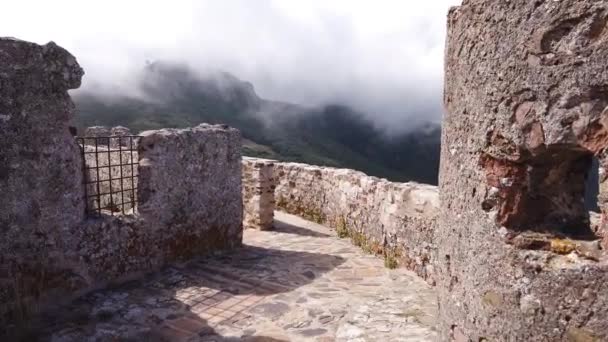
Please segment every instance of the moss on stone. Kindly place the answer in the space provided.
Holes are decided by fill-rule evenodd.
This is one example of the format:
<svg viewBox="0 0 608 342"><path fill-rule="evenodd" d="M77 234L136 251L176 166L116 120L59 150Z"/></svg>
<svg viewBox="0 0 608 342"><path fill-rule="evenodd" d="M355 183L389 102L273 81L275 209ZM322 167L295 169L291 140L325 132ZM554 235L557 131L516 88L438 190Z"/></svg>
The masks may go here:
<svg viewBox="0 0 608 342"><path fill-rule="evenodd" d="M340 216L337 221L336 227L336 231L339 238L345 238L349 236L349 231L346 224L346 220L344 216Z"/></svg>
<svg viewBox="0 0 608 342"><path fill-rule="evenodd" d="M364 248L367 244L367 240L364 234L360 232L356 231L351 233L351 240L353 243L355 245L364 249L365 251L365 248Z"/></svg>
<svg viewBox="0 0 608 342"><path fill-rule="evenodd" d="M379 242L378 242L374 240L370 243L368 243L368 248L371 254L379 255L383 254L384 249Z"/></svg>
<svg viewBox="0 0 608 342"><path fill-rule="evenodd" d="M502 297L499 293L492 291L487 291L482 297L482 303L486 305L494 307L498 307L502 306L503 302L503 298Z"/></svg>
<svg viewBox="0 0 608 342"><path fill-rule="evenodd" d="M315 209L317 208L307 208L303 207L305 208L300 208L298 211L298 215L306 219L319 224L323 224L325 220L325 216L320 212L322 211Z"/></svg>
<svg viewBox="0 0 608 342"><path fill-rule="evenodd" d="M357 229L357 223L353 222L354 228L350 229L347 225L346 220L344 215L338 217L333 226L336 230L338 237L343 238L349 237L354 245L359 247L365 252L369 254L376 255L384 255L384 248L378 241L371 239L364 234L361 229ZM395 252L394 254L399 254Z"/></svg>
<svg viewBox="0 0 608 342"><path fill-rule="evenodd" d="M276 201L276 206L281 209L289 213L319 224L322 224L326 222L326 216L320 209L316 208L311 208L296 201L288 201L281 197Z"/></svg>
<svg viewBox="0 0 608 342"><path fill-rule="evenodd" d="M401 254L395 249L386 250L380 243L374 240L370 240L362 231L357 222L353 222L353 228L350 228L347 223L346 215L341 215L334 219L328 217L322 213L320 209L308 207L296 201L288 201L281 197L276 202L277 207L282 209L289 213L320 224L328 224L331 228L335 229L339 238L350 238L352 243L356 246L360 247L365 253L376 255L383 255L384 259L384 263L387 268L393 269L398 267Z"/></svg>
<svg viewBox="0 0 608 342"><path fill-rule="evenodd" d="M278 197L275 204L277 208L286 210L287 212L288 210L287 201L282 197Z"/></svg>
<svg viewBox="0 0 608 342"><path fill-rule="evenodd" d="M384 249L383 255L384 257L384 261L385 267L389 268L390 269L394 269L398 267L399 265L399 258L401 258L401 253L395 248L391 248L389 249Z"/></svg>
<svg viewBox="0 0 608 342"><path fill-rule="evenodd" d="M572 327L567 330L566 335L570 341L579 342L599 342L601 338L599 338L592 333L584 329L573 327Z"/></svg>
<svg viewBox="0 0 608 342"><path fill-rule="evenodd" d="M384 250L383 248L377 241L373 240L367 240L363 246L362 247L362 248L366 253L376 255L382 255Z"/></svg>
<svg viewBox="0 0 608 342"><path fill-rule="evenodd" d="M310 209L304 214L306 215L314 222L319 224L323 224L324 223L326 218L324 214L319 210L314 209Z"/></svg>
<svg viewBox="0 0 608 342"><path fill-rule="evenodd" d="M384 255L384 266L390 269L394 269L398 267L398 262L394 256L388 253Z"/></svg>

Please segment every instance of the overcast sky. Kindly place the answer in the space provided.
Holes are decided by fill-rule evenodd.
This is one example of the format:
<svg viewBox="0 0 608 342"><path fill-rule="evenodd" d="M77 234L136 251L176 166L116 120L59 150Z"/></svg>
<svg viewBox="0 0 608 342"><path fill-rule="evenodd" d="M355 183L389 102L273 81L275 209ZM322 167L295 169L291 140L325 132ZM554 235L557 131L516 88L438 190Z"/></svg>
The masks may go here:
<svg viewBox="0 0 608 342"><path fill-rule="evenodd" d="M102 1L65 0L3 0L0 16L0 35L44 43L53 40L74 54L86 71L83 87L91 89L97 84L109 89L126 91L130 88L131 73L142 68L147 60L173 60L186 62L198 70L221 69L253 83L260 97L311 105L330 103L346 103L368 112L381 126L392 127L420 119L438 121L441 115L443 57L446 17L449 7L460 4L461 0L170 0L163 1L109 0Z"/></svg>

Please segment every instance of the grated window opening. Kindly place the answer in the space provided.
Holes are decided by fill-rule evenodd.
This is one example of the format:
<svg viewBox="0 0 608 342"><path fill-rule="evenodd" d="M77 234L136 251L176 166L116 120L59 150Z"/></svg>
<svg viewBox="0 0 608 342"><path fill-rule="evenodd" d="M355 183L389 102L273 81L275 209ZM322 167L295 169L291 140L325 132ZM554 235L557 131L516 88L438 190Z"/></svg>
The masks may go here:
<svg viewBox="0 0 608 342"><path fill-rule="evenodd" d="M137 149L137 143L140 136L126 135L122 136L86 137L75 137L80 148L83 162L82 170L83 174L85 209L87 216L116 215L124 215L135 214L137 209L137 183L139 163Z"/></svg>

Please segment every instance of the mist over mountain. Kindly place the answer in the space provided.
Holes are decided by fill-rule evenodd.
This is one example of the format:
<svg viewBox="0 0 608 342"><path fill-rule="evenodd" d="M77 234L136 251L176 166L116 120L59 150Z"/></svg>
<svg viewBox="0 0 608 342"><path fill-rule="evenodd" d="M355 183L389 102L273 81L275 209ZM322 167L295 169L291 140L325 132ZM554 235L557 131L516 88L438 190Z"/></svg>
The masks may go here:
<svg viewBox="0 0 608 342"><path fill-rule="evenodd" d="M88 91L76 93L74 97L78 112L77 125L81 128L94 125L122 125L137 131L167 127L184 127L196 125L202 122L227 124L241 130L244 138L244 155L356 169L373 175L396 181L415 181L436 184L439 159L440 127L436 124L426 123L404 133L389 135L370 120L372 116L345 105L333 104L316 107L308 107L290 103L266 100L258 96L252 84L223 71L195 72L184 64L161 62L148 63L137 76L138 88L137 94L119 95Z"/></svg>
<svg viewBox="0 0 608 342"><path fill-rule="evenodd" d="M427 122L440 123L442 111L443 62L446 28L446 16L451 5L459 5L462 0L407 1L400 0L366 1L332 0L258 0L183 0L138 2L111 0L97 2L20 0L6 2L0 14L0 31L7 35L42 44L52 40L72 53L86 72L79 91L118 95L136 95L138 79L133 75L148 60L180 61L185 63L198 73L203 75L210 70L224 70L254 84L256 93L263 99L320 107L333 104L345 105L357 110L382 130L397 135L414 129Z"/></svg>

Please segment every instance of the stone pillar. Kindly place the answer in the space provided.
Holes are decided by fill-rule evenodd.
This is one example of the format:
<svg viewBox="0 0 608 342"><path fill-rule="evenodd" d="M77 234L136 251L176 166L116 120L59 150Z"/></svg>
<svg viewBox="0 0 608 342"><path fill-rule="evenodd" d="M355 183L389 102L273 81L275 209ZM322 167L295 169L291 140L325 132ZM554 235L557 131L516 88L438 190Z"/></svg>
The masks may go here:
<svg viewBox="0 0 608 342"><path fill-rule="evenodd" d="M273 173L274 161L254 158L243 158L242 173L243 183L244 227L263 230L269 230L273 228L275 201L274 193L275 187L275 181Z"/></svg>
<svg viewBox="0 0 608 342"><path fill-rule="evenodd" d="M62 270L69 267L60 257L61 251L73 228L84 218L84 206L80 152L70 132L70 121L74 114L74 106L67 91L79 87L83 73L75 58L67 51L51 42L43 46L10 38L0 38L0 326L3 313L12 311L23 316L52 289L73 285L74 279Z"/></svg>
<svg viewBox="0 0 608 342"><path fill-rule="evenodd" d="M161 237L164 241L162 247L165 261L183 260L202 255L216 250L227 249L240 246L242 242L242 222L241 139L240 131L224 125L212 125L202 124L196 127L185 129L166 129L142 132L138 147L139 162L138 193L138 211L140 219L147 223L150 234Z"/></svg>
<svg viewBox="0 0 608 342"><path fill-rule="evenodd" d="M600 208L604 211L603 227L592 230L583 201L586 177L594 155L605 163L604 151L608 145L608 71L606 59L608 52L608 2L567 0L513 0L509 1L465 0L461 6L450 11L446 54L445 117L443 124L440 181L441 210L437 241L439 311L442 340L475 341L600 341L608 340L608 262L606 254L599 246L606 233L607 188L605 166L601 170Z"/></svg>

